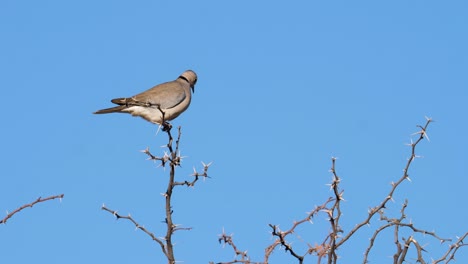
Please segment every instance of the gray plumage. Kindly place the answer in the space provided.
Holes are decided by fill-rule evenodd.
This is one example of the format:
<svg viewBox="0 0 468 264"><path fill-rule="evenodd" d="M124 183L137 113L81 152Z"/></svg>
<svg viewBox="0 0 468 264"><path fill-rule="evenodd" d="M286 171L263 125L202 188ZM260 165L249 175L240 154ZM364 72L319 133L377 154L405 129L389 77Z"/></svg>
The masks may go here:
<svg viewBox="0 0 468 264"><path fill-rule="evenodd" d="M119 113L129 113L135 116L139 116L150 122L157 124L162 124L162 115L161 110L165 113L164 118L165 121L169 121L174 119L187 109L191 101L191 88L194 93L194 87L197 81L197 74L191 70L188 70L183 73L175 80L157 85L146 91L128 98L120 98L112 99L111 102L118 105L115 107L99 110L93 113L96 114Z"/></svg>

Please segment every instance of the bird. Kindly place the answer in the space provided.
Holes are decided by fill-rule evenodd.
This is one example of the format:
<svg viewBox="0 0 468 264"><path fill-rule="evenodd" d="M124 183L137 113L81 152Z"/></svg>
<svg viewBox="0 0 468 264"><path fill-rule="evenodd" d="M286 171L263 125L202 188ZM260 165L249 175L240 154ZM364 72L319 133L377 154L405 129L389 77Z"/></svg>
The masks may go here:
<svg viewBox="0 0 468 264"><path fill-rule="evenodd" d="M99 110L93 113L96 114L119 113L128 113L134 116L138 116L152 123L160 125L165 125L167 122L176 118L189 107L191 100L191 91L194 92L195 85L197 81L197 76L195 72L191 70L187 70L180 75L176 80L159 84L143 92L128 98L120 98L112 99L111 102L119 106Z"/></svg>

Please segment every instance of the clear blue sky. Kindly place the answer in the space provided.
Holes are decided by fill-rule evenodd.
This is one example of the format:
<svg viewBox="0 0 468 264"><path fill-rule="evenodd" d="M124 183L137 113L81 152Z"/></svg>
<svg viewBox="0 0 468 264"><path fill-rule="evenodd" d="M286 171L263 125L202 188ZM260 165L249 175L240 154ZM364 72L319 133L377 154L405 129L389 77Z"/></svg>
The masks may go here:
<svg viewBox="0 0 468 264"><path fill-rule="evenodd" d="M138 151L149 147L155 154L162 153L166 137L142 119L120 114L96 116L91 112L109 106L112 98L133 95L161 82L173 80L186 69L194 69L199 78L190 108L172 124L182 128L181 152L186 158L177 173L179 179L189 178L194 166L201 170L201 161L214 163L208 172L212 178L198 183L194 188L178 188L174 196L174 221L194 230L175 234L176 258L184 263L202 263L233 260L233 251L218 244L216 236L224 230L233 234L239 248L247 250L253 260L260 261L265 247L272 242L268 223L278 224L284 229L331 195L329 189L331 156L338 157L337 167L345 194L342 223L346 232L364 218L369 207L377 205L388 193L391 183L400 177L410 150L406 144L426 115L436 121L429 128L430 142L424 140L417 152L424 157L415 161L410 172L412 182L404 182L388 209L395 217L405 198L409 199L408 218L420 228L437 231L440 236L453 238L467 231L466 190L468 183L467 125L468 77L468 3L461 1L138 1L6 1L0 3L0 84L3 98L1 140L2 187L0 193L0 216L38 197L64 193L65 199L40 204L16 215L0 228L1 260L7 263L165 263L160 247L126 221L118 221L99 208L103 203L123 214L130 214L158 236L164 235L163 196L169 171L159 168ZM375 221L340 251L343 263L360 263L371 232L380 223ZM304 225L299 236L312 245L323 240L325 215L316 218L317 225ZM393 238L389 234L371 256L372 263L389 263L394 250ZM427 237L418 239L429 246L434 257L440 257L437 240ZM278 249L271 263L292 263L292 258ZM461 249L456 263L468 263L468 249Z"/></svg>

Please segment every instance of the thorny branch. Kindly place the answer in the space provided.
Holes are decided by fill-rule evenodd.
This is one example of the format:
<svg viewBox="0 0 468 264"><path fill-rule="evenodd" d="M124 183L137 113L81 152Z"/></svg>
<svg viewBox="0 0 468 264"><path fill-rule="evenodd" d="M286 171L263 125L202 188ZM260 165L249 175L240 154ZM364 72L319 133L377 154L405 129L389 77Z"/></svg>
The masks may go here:
<svg viewBox="0 0 468 264"><path fill-rule="evenodd" d="M101 209L106 211L109 212L115 216L117 220L121 218L124 219L126 219L132 222L135 226L137 228L141 230L148 235L161 246L161 248L164 254L167 256L166 248L162 239L158 238L151 232L147 230L144 226L140 225L137 221L132 218L130 214L127 216L120 215L117 211L112 210L108 208L103 204L101 208Z"/></svg>
<svg viewBox="0 0 468 264"><path fill-rule="evenodd" d="M240 251L235 244L232 238L232 235L227 235L223 229L223 233L219 236L218 241L219 243L223 243L224 245L228 245L233 249L236 256L240 256L241 258L240 260L236 259L232 261L228 262L219 262L215 264L226 264L241 263L245 263L252 264L249 257L247 253L247 251ZM210 264L213 264L213 262L210 262Z"/></svg>
<svg viewBox="0 0 468 264"><path fill-rule="evenodd" d="M24 205L16 209L10 213L8 213L6 217L1 220L0 219L0 224L6 224L7 221L14 215L19 212L28 207L30 207L32 208L35 204L43 202L50 200L57 199L62 199L64 196L64 194L60 194L60 195L51 196L46 198L40 198L42 197L37 198L34 202L27 204Z"/></svg>
<svg viewBox="0 0 468 264"><path fill-rule="evenodd" d="M303 262L304 258L307 254L316 254L320 258L324 256L328 249L328 245L322 244L318 246L313 246L309 245L309 248L306 253L301 255L293 249L291 244L286 241L286 237L291 234L295 232L296 227L306 222L312 222L312 218L322 211L326 211L329 203L333 201L333 198L330 197L328 200L321 205L315 207L315 209L307 213L307 216L303 219L299 221L295 221L290 229L286 231L281 231L277 225L268 224L272 229L272 235L277 238L274 243L269 246L265 249L265 254L264 263L268 263L270 256L278 245L282 247L301 263Z"/></svg>
<svg viewBox="0 0 468 264"><path fill-rule="evenodd" d="M208 169L211 163L205 165L202 161L203 167L203 173L198 173L194 168L194 173L191 175L195 178L191 181L187 181L179 182L175 181L175 173L176 167L180 166L183 157L180 156L179 146L181 135L181 126L178 127L178 135L174 146L173 141L174 139L171 132L172 125L164 120L165 113L160 109L163 119L162 121L163 131L167 133L168 137L168 143L163 147L167 147L168 151L162 156L154 156L147 147L142 152L149 156L149 160L158 161L160 162L159 166L164 167L167 165L170 167L169 178L166 191L163 195L165 198L165 215L166 233L163 238L158 238L152 233L139 224L130 216L124 216L117 214L118 213L103 206L102 209L111 213L117 217L117 219L122 218L130 221L139 229L147 234L161 246L162 251L166 257L169 264L174 264L176 261L174 255L172 237L175 232L179 230L189 230L192 228L187 228L181 227L173 222L172 215L173 211L172 206L172 197L173 191L176 186L184 186L193 187L200 177L208 178Z"/></svg>
<svg viewBox="0 0 468 264"><path fill-rule="evenodd" d="M446 253L439 259L432 262L435 264L445 261L445 263L449 263L450 261L455 260L455 255L458 250L462 247L464 246L468 246L468 244L464 242L464 239L468 236L468 232L466 232L463 236L459 237L457 241L451 245L450 245L448 251L447 249Z"/></svg>
<svg viewBox="0 0 468 264"><path fill-rule="evenodd" d="M425 126L417 126L422 129L414 134L419 134L419 138L415 142L411 142L410 147L411 145L411 155L407 162L405 167L403 171L404 172L401 178L395 183L392 182L392 187L389 193L381 203L377 206L370 209L368 213L368 217L362 222L357 225L345 236L337 243L337 248L347 241L353 234L361 228L369 223L373 216L386 206L387 202L391 200L393 196L393 194L397 188L403 181L407 179L409 180L409 176L408 172L411 165L415 158L417 158L416 151L416 147L427 135L426 131L428 126L433 120L429 118L426 118L426 122Z"/></svg>
<svg viewBox="0 0 468 264"><path fill-rule="evenodd" d="M364 254L363 264L368 263L368 256L374 245L375 240L381 232L390 227L394 227L394 242L396 246L396 252L394 255L394 263L405 263L407 258L407 254L410 247L414 245L417 255L417 262L426 263L423 258L424 247L415 239L414 234L421 234L431 236L443 243L452 240L439 237L436 233L416 228L413 223L404 221L406 218L405 211L408 201L403 204L398 218L388 218L385 214L386 205L392 198L395 191L404 180L409 180L409 176L408 172L414 160L418 157L416 154L416 147L424 138L428 139L427 132L428 125L432 122L432 119L426 117L426 125L417 127L421 130L412 135L419 135L416 141L409 144L411 148L411 154L404 168L402 177L396 182L392 182L390 191L380 204L370 209L366 218L352 229L345 235L341 236L344 232L340 226L340 222L342 214L341 209L341 201L343 201L343 191L339 190L340 179L336 173L335 166L336 158L332 158L332 166L330 171L334 175L330 185L333 195L326 202L309 213L306 218L294 223L290 229L286 231L281 231L277 225L268 224L272 229L271 233L276 239L273 243L265 249L265 257L262 263L266 264L269 263L269 257L276 247L280 246L300 263L303 263L305 256L315 254L318 258L317 263L322 263L322 259L327 258L327 263L337 263L339 257L337 253L338 249L342 246L364 226L369 224L372 218L378 213L381 221L387 222L376 229ZM300 253L292 247L291 243L287 242L287 237L295 232L296 227L312 219L318 212L325 212L331 227L329 234L325 238L322 243L312 246L308 243L308 250L304 253ZM468 231L454 243L449 248L445 254L439 259L431 263L438 263L443 262L447 263L454 259L455 254L459 248L468 245L464 240L468 235ZM219 262L224 264L229 263L255 263L245 256L237 248L232 240L232 236L228 236L223 232L219 239L219 241L232 247L236 253L236 256L241 256L241 260L236 260L229 262ZM406 238L402 237L400 242L401 228L406 228L411 230L413 234Z"/></svg>

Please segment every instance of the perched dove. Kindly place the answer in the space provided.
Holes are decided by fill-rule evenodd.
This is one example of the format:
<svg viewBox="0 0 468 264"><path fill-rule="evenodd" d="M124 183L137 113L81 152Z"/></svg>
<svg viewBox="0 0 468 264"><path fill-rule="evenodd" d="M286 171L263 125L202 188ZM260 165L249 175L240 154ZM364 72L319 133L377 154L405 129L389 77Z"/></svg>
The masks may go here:
<svg viewBox="0 0 468 264"><path fill-rule="evenodd" d="M164 121L168 121L174 119L187 109L191 101L191 88L194 93L194 87L197 81L197 76L195 72L191 70L188 70L183 73L175 80L157 85L146 91L128 98L118 98L111 100L112 103L120 105L115 107L96 111L94 114L121 113L129 113L133 116L139 116L150 122L157 124L162 124L163 119L162 112L164 112Z"/></svg>

